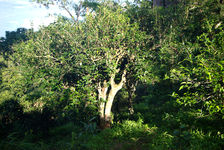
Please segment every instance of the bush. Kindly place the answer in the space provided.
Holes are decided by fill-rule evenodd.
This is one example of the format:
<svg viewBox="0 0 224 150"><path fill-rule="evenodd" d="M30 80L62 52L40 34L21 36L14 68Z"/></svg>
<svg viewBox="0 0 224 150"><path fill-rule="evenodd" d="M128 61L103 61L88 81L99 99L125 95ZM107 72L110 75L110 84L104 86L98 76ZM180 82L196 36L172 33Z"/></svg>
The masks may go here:
<svg viewBox="0 0 224 150"><path fill-rule="evenodd" d="M83 143L83 149L100 150L112 149L116 150L117 149L127 149L125 150L134 149L147 149L159 147L161 149L166 149L172 147L172 141L173 137L166 132L163 132L159 131L157 127L152 127L150 128L147 124L143 124L143 122L140 118L138 121L125 120L123 123L117 124L114 128L110 129L107 129L103 131L97 135L90 137L86 143Z"/></svg>

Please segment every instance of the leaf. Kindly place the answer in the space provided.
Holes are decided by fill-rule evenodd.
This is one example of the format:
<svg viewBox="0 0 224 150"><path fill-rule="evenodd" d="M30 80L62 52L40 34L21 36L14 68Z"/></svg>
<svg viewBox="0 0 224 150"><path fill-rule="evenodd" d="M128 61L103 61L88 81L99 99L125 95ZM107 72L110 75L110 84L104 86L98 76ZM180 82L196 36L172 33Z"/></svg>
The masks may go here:
<svg viewBox="0 0 224 150"><path fill-rule="evenodd" d="M179 91L183 89L185 86L183 84L181 87L180 85Z"/></svg>

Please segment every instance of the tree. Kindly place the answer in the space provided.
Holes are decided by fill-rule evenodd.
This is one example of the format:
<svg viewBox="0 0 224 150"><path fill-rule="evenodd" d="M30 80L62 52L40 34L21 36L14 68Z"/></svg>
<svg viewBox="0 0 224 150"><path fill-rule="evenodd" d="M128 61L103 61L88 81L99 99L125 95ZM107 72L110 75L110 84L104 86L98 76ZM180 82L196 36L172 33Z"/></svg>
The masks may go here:
<svg viewBox="0 0 224 150"><path fill-rule="evenodd" d="M123 87L126 80L126 75L131 65L135 65L135 62L140 52L140 40L142 37L141 32L139 32L136 24L132 25L128 23L130 20L123 15L119 13L122 11L119 9L113 12L107 8L101 9L102 13L97 14L97 17L91 16L87 19L87 27L86 36L88 44L89 53L91 53L92 58L89 59L88 62L93 62L96 69L91 73L99 72L94 80L97 82L98 98L101 101L99 106L100 108L100 116L102 124L100 124L104 127L108 126L111 121L111 109L114 98L118 91ZM116 78L121 78L117 81Z"/></svg>
<svg viewBox="0 0 224 150"><path fill-rule="evenodd" d="M19 28L15 31L6 31L6 38L3 38L3 36L0 40L0 52L4 57L8 57L6 56L9 55L13 53L12 48L11 48L13 44L16 44L20 42L25 41L28 39L27 34L27 29L23 28Z"/></svg>
<svg viewBox="0 0 224 150"><path fill-rule="evenodd" d="M14 47L15 53L11 59L19 65L14 65L5 72L12 72L22 77L21 80L26 79L27 83L21 82L17 82L20 86L15 83L12 87L20 87L20 92L15 93L19 97L25 99L29 98L37 92L39 96L35 97L39 101L53 98L59 92L64 89L69 89L76 97L75 99L89 100L91 104L95 102L98 104L101 123L101 127L104 128L109 127L112 120L111 113L111 109L115 96L120 89L123 88L126 81L126 75L131 73L130 68L137 65L141 53L142 43L144 43L144 33L139 31L137 24L130 24L129 18L125 16L123 10L119 8L111 10L105 3L105 6L101 6L95 13L90 13L82 23L77 24L73 24L73 21L60 19L57 23L49 25L48 27L42 29L33 35L31 39ZM8 80L15 80L9 76ZM74 98L69 97L74 100Z"/></svg>

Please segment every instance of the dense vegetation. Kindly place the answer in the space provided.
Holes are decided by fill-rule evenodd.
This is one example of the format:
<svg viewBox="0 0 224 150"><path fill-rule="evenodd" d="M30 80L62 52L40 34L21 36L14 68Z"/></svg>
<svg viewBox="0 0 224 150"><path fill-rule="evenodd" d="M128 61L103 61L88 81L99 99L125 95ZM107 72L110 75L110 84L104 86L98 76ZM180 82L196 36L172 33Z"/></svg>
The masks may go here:
<svg viewBox="0 0 224 150"><path fill-rule="evenodd" d="M7 32L6 37L0 39L0 121L0 150L17 150L41 149L45 150L82 149L100 150L115 149L147 149L164 150L168 149L217 150L224 149L224 27L223 23L224 17L224 5L222 0L180 0L174 1L162 0L141 0L130 3L121 4L111 1L86 1L75 4L67 0L33 0L44 6L57 5L68 12L71 18L59 16L57 21L35 32L33 30L19 29L15 32Z"/></svg>

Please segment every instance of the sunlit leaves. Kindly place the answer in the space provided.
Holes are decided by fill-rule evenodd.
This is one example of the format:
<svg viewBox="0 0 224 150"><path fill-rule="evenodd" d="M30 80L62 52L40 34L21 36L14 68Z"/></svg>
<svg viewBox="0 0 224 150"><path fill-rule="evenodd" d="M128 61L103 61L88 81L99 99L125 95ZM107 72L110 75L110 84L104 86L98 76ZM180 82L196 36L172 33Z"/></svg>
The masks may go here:
<svg viewBox="0 0 224 150"><path fill-rule="evenodd" d="M223 106L224 98L224 84L223 80L224 76L223 71L223 60L224 56L223 51L223 33L222 26L218 27L221 29L214 29L213 25L208 27L208 32L204 33L197 38L200 42L201 46L200 50L196 53L193 50L188 58L186 58L187 62L191 63L188 65L182 64L179 71L173 71L173 75L180 74L177 77L182 80L179 90L181 91L179 95L174 93L173 96L177 98L178 102L182 104L191 105L199 104L207 110L210 114L219 113L223 114L224 104ZM215 34L214 30L218 30ZM207 20L207 24L211 24L208 22Z"/></svg>

